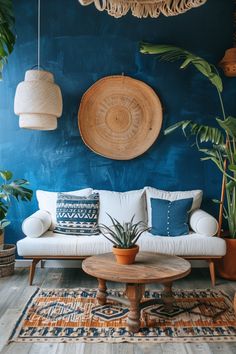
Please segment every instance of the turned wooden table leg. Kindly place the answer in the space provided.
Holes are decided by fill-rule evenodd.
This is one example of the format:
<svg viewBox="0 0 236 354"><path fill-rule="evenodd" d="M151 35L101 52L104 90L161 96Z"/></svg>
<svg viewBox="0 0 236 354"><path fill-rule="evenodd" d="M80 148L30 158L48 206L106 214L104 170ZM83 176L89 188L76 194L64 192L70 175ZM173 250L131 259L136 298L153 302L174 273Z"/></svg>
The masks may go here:
<svg viewBox="0 0 236 354"><path fill-rule="evenodd" d="M106 289L107 291L106 282L104 279L98 279L98 284L99 282L98 286L97 299L99 304L101 305L105 305L107 300L107 296Z"/></svg>
<svg viewBox="0 0 236 354"><path fill-rule="evenodd" d="M174 299L172 289L172 282L168 282L163 284L164 288L162 292L161 298L162 298L163 303L168 311L170 311L173 307Z"/></svg>
<svg viewBox="0 0 236 354"><path fill-rule="evenodd" d="M133 332L135 333L139 331L140 327L140 301L142 298L144 291L144 285L140 284L126 284L126 296L127 296L130 303L128 316L127 323L129 331Z"/></svg>

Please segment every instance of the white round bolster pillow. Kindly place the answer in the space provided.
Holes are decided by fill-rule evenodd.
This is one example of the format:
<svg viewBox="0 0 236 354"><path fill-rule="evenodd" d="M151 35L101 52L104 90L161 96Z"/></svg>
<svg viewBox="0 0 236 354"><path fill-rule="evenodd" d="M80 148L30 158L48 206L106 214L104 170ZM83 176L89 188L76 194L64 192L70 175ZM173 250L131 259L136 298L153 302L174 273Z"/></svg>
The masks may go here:
<svg viewBox="0 0 236 354"><path fill-rule="evenodd" d="M189 223L193 231L194 231L199 234L207 236L213 236L217 233L218 229L218 223L216 219L208 213L200 209L197 209L191 213Z"/></svg>
<svg viewBox="0 0 236 354"><path fill-rule="evenodd" d="M39 210L24 220L22 226L22 230L25 235L32 238L40 237L43 234L48 230L52 222L52 220L51 216L49 212L43 210Z"/></svg>

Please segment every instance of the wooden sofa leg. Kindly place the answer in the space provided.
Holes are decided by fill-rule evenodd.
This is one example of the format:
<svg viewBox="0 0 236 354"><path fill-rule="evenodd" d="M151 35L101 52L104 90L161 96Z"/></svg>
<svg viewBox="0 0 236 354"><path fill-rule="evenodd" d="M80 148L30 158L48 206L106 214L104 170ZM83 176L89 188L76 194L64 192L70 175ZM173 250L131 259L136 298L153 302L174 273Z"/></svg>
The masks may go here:
<svg viewBox="0 0 236 354"><path fill-rule="evenodd" d="M30 267L29 280L29 285L32 285L35 272L35 270L37 263L41 260L39 259L33 259Z"/></svg>
<svg viewBox="0 0 236 354"><path fill-rule="evenodd" d="M211 259L208 260L209 266L211 281L211 283L214 288L216 280L215 273L215 265L213 260Z"/></svg>

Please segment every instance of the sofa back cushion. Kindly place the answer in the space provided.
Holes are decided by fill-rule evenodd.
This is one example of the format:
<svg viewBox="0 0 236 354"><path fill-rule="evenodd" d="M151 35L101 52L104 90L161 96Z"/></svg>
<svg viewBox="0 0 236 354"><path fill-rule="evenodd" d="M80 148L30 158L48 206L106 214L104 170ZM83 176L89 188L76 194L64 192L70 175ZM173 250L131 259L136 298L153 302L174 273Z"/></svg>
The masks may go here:
<svg viewBox="0 0 236 354"><path fill-rule="evenodd" d="M146 203L144 190L136 190L125 192L118 192L103 190L98 190L100 202L99 218L98 220L99 224L103 224L107 226L111 226L111 220L107 214L118 220L122 224L130 221L134 214L134 222L142 221L147 222Z"/></svg>
<svg viewBox="0 0 236 354"><path fill-rule="evenodd" d="M36 197L38 202L38 206L40 210L44 210L49 212L51 215L52 219L52 223L50 229L53 230L55 226L56 222L56 210L57 192L53 192L41 190L37 190L36 193ZM91 194L92 193L92 189L88 188L84 189L67 192L62 192L70 195L81 196L87 196Z"/></svg>
<svg viewBox="0 0 236 354"><path fill-rule="evenodd" d="M155 198L162 199L169 201L173 201L183 199L189 198L193 198L192 206L191 207L190 211L200 208L202 199L202 194L203 194L201 190L179 191L170 192L168 191L161 190L151 187L145 187L146 197L147 206L148 222L148 226L152 228L152 215L151 198ZM158 212L156 215L157 219L158 217Z"/></svg>
<svg viewBox="0 0 236 354"><path fill-rule="evenodd" d="M55 232L63 234L89 236L99 234L99 231L97 225L98 220L99 200L99 196L97 192L86 197L71 195L63 193L58 193L56 205L56 225L54 231Z"/></svg>

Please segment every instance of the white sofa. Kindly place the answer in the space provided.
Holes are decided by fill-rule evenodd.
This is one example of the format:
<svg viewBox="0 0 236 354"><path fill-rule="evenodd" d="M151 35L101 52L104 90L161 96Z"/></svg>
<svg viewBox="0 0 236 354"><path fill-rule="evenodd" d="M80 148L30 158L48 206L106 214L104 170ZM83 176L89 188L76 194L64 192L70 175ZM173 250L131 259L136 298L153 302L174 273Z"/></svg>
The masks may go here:
<svg viewBox="0 0 236 354"><path fill-rule="evenodd" d="M204 211L200 209L202 194L200 190L183 192L169 192L160 190L150 187L146 187L141 190L131 191L122 193L102 190L96 191L89 188L77 191L69 192L70 194L87 196L93 192L98 192L100 205L99 212L98 223L103 224L110 225L110 220L107 214L109 214L117 219L121 222L128 222L134 214L135 216L134 222L142 220L150 226L152 225L152 214L150 198L155 198L166 199L172 201L192 197L193 202L189 219L190 233L187 235L171 237L163 236L155 236L148 232L143 233L138 242L140 250L181 256L187 259L207 260L209 263L212 285L214 286L215 282L215 277L214 260L220 258L225 255L226 249L225 241L218 237L212 237L217 233L218 225L217 220ZM21 226L26 237L17 242L17 249L19 255L32 260L30 271L30 284L32 284L36 265L40 260L51 259L82 259L88 256L111 251L112 245L109 241L100 234L92 236L76 236L60 234L53 232L56 220L56 206L57 192L48 192L40 190L36 192L39 208L39 210L25 220Z"/></svg>

